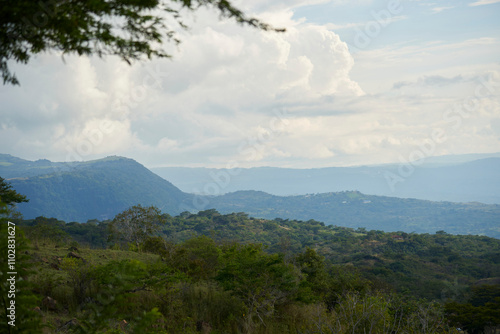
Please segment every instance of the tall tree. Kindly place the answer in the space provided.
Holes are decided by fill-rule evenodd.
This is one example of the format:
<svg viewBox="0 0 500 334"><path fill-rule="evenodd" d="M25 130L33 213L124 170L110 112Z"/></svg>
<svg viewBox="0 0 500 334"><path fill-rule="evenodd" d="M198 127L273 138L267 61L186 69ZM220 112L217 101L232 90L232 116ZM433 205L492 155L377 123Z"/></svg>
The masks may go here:
<svg viewBox="0 0 500 334"><path fill-rule="evenodd" d="M29 61L32 55L51 50L58 50L66 54L90 55L95 54L101 57L105 55L116 55L129 63L133 60L156 57L162 58L171 56L163 47L163 42L180 43L175 31L187 28L180 10L194 11L204 7L214 8L222 17L234 19L238 23L266 30L279 30L253 17L249 17L227 0L97 0L89 1L43 0L36 1L26 0L0 0L0 71L5 84L20 84L15 75L10 72L7 61L12 60L25 64Z"/></svg>
<svg viewBox="0 0 500 334"><path fill-rule="evenodd" d="M0 178L0 202L1 202L12 207L13 206L17 203L27 202L29 201L25 196L18 193L13 189L12 190L12 186L1 177Z"/></svg>
<svg viewBox="0 0 500 334"><path fill-rule="evenodd" d="M13 187L0 176L0 216L6 217L10 217L10 219L19 219L23 216L18 212L16 211L15 206L18 203L26 202L30 201L25 196L18 193L12 188Z"/></svg>
<svg viewBox="0 0 500 334"><path fill-rule="evenodd" d="M161 211L157 208L153 206L148 207L144 207L140 205L136 205L117 215L109 225L110 235L113 238L127 242L135 247L135 249L140 251L142 243L148 238L155 235L159 231L161 226L165 223L165 218L161 215Z"/></svg>

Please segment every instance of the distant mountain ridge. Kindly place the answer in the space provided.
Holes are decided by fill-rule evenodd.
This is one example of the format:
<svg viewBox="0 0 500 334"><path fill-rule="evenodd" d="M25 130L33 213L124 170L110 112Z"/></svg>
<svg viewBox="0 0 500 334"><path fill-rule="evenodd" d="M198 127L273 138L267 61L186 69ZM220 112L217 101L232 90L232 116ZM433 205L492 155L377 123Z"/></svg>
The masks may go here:
<svg viewBox="0 0 500 334"><path fill-rule="evenodd" d="M19 204L19 208L23 215L29 218L40 216L56 217L66 221L78 221L83 222L89 219L111 219L118 213L135 204L155 205L166 212L179 213L180 203L189 197L169 182L156 175L132 159L120 157L110 157L94 161L66 163L53 163L47 160L41 160L34 162L13 159L3 160L4 156L0 156L0 176L6 178L18 192L24 194L29 198L31 202ZM6 161L14 164L6 167Z"/></svg>
<svg viewBox="0 0 500 334"><path fill-rule="evenodd" d="M194 168L174 167L152 168L152 171L168 180L185 192L196 192L205 193L204 188L208 184L215 184L220 185L217 189L220 195L227 193L244 190L262 191L275 195L285 196L305 194L358 190L366 194L405 198L413 198L436 201L469 202L478 202L490 204L500 204L500 156L444 165L440 163L428 163L415 167L411 173L401 172L401 165L366 166L356 167L335 167L311 169L300 169L261 167L235 170L202 168ZM230 176L230 182L221 182L222 174ZM391 185L392 178L398 178L395 183ZM213 187L210 189L214 195ZM442 161L438 159L430 161Z"/></svg>
<svg viewBox="0 0 500 334"><path fill-rule="evenodd" d="M241 191L211 198L207 207L216 207L221 213L244 212L251 216L269 219L279 218L322 221L328 224L355 228L362 227L368 230L398 231L424 233L433 233L440 230L455 234L484 234L495 237L500 239L500 205L491 205L479 203L463 203L441 202L368 195L355 191L289 196L275 196L263 192L249 191Z"/></svg>
<svg viewBox="0 0 500 334"><path fill-rule="evenodd" d="M196 212L214 208L222 213L243 212L259 218L276 218L308 220L314 219L329 224L354 228L363 227L369 230L398 231L424 233L433 233L440 230L455 234L481 234L500 238L500 205L473 203L434 202L422 200L366 195L358 191L330 192L291 196L278 196L259 191L240 191L217 196L203 196L184 192L132 159L120 157L110 157L94 161L67 163L54 163L47 160L29 161L5 155L0 155L0 176L6 178L18 192L27 196L31 202L19 204L19 210L27 219L39 216L54 217L68 222L73 221L84 222L90 219L111 219L118 213L136 204L157 206L165 213L176 215L184 211ZM291 178L290 183L296 182Z"/></svg>

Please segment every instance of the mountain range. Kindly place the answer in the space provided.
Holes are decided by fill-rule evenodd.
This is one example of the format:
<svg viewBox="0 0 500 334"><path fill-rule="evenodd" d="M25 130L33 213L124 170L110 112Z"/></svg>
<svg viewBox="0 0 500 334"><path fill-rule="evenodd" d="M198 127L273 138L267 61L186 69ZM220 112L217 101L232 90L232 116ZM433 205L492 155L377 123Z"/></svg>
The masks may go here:
<svg viewBox="0 0 500 334"><path fill-rule="evenodd" d="M134 160L117 156L86 162L59 163L46 160L29 161L0 153L0 175L10 183L16 191L27 196L31 202L19 204L18 209L27 219L39 216L53 217L67 221L85 222L90 219L110 220L118 213L135 204L158 206L165 214L177 215L185 211L196 212L216 208L220 213L244 212L256 217L308 220L315 220L334 225L375 230L432 233L441 230L455 234L481 234L500 238L500 204L437 202L425 200L369 195L355 190L318 193L289 196L279 196L259 191L247 190L215 195L217 187L232 183L234 178L228 177L220 170L214 171L215 179L208 183L214 190L214 196L188 193L181 190ZM493 159L454 166L467 169L474 168L474 164L492 164L494 168L497 161ZM287 180L291 185L299 181L291 178ZM497 190L491 189L492 195L496 194Z"/></svg>
<svg viewBox="0 0 500 334"><path fill-rule="evenodd" d="M281 196L356 190L366 194L437 201L468 202L479 202L491 204L500 204L500 157L491 157L468 161L460 161L458 157L454 159L431 159L420 166L399 165L395 164L372 166L320 168L312 169L300 169L264 167L240 169L222 169L175 167L151 168L153 172L168 180L185 192L205 194L223 194L243 190L253 190Z"/></svg>

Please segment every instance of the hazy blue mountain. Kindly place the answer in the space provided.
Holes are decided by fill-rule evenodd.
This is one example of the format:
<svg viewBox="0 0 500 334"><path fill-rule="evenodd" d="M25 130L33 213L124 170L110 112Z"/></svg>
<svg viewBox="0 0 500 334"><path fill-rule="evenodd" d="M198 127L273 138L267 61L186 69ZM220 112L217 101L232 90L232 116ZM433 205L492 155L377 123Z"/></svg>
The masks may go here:
<svg viewBox="0 0 500 334"><path fill-rule="evenodd" d="M492 158L500 158L500 151L495 153L474 153L470 154L448 155L427 157L425 160L425 165L429 166L430 164L435 166L440 165L442 166L470 162L477 160Z"/></svg>
<svg viewBox="0 0 500 334"><path fill-rule="evenodd" d="M133 205L139 204L148 205L156 205L164 211L174 214L181 212L180 203L190 196L184 193L167 181L156 175L134 160L120 157L110 157L105 159L62 166L45 161L43 163L19 161L18 175L12 178L5 177L19 193L26 195L31 202L18 205L19 209L27 219L39 216L54 217L67 221L76 221L83 222L89 219L111 219L118 213ZM23 177L27 173L35 176ZM52 173L42 173L48 171Z"/></svg>
<svg viewBox="0 0 500 334"><path fill-rule="evenodd" d="M409 170L408 166L392 165L352 167L340 167L309 169L296 169L263 167L237 170L175 167L153 168L154 172L171 182L185 192L214 195L218 195L243 190L263 191L271 194L284 196L293 195L357 190L367 194L406 198L413 198L437 201L470 202L479 202L493 204L500 204L500 158L494 157L452 164L443 161L453 161L453 158L433 159L434 162Z"/></svg>
<svg viewBox="0 0 500 334"><path fill-rule="evenodd" d="M423 200L367 195L357 191L332 192L328 191L306 195L278 196L259 191L240 191L217 196L201 196L184 192L132 159L113 157L93 161L68 164L51 162L47 160L32 162L8 156L0 155L0 175L8 180L18 192L27 196L31 202L18 205L25 218L34 218L38 216L54 217L68 222L73 221L85 222L89 219L109 219L132 205L156 205L165 213L176 215L184 211L196 212L214 208L223 213L244 212L256 217L309 220L314 219L328 224L373 230L433 233L439 230L457 234L481 234L500 238L500 205L490 205L478 203L467 203L435 202ZM322 186L318 175L324 172L324 185L348 184L363 175L372 182L368 184L374 186L381 182L372 166L339 170L335 168L310 170L309 178L316 181L316 186ZM296 170L284 170L272 168L253 169L265 173L267 182L271 183L284 177L282 185L291 188L302 179L295 177ZM497 167L498 161L494 159L457 165L454 174L448 169L450 181L466 172L473 173L479 166L489 166L491 174ZM236 179L234 175L229 177L219 170L217 174L211 174L216 179L204 184L207 190L216 192L218 188L229 187ZM325 181L333 171L344 174L344 179ZM481 177L488 178L488 172L482 173L471 178L476 180ZM420 177L417 170L412 177L416 180ZM466 187L471 181L467 179L462 182ZM497 191L493 185L490 192Z"/></svg>

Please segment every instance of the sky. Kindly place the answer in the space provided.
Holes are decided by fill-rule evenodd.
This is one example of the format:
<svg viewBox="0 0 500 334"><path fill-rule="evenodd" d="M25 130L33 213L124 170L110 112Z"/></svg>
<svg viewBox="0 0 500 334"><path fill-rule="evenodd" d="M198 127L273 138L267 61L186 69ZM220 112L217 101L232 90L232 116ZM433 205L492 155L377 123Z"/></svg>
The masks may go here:
<svg viewBox="0 0 500 334"><path fill-rule="evenodd" d="M221 20L215 11L204 9L186 16L192 28L179 34L183 42L178 46L166 45L174 57L167 59L137 62L130 66L116 58L62 56L55 51L38 55L27 65L9 63L22 86L0 86L0 152L30 160L45 159L62 162L89 160L118 155L134 159L148 167L180 166L228 168L266 166L301 168L399 163L424 164L427 157L440 155L500 152L500 0L445 1L311 0L254 0L233 2L246 12L275 26L288 29L285 33L267 32L240 26L230 20Z"/></svg>

